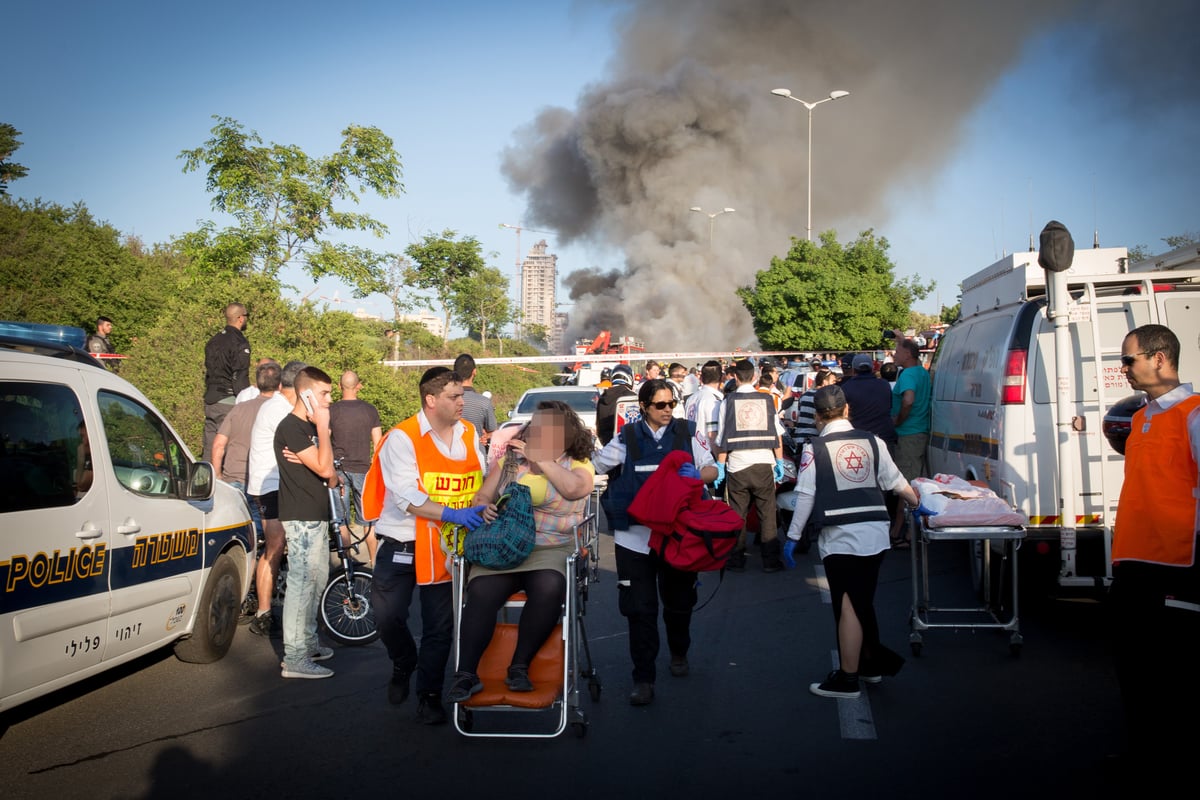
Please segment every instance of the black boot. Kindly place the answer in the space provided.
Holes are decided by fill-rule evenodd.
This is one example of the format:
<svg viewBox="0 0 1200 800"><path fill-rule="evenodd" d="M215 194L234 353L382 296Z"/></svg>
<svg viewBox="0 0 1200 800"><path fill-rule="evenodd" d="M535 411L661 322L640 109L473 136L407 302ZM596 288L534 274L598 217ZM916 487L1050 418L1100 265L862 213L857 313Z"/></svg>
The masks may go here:
<svg viewBox="0 0 1200 800"><path fill-rule="evenodd" d="M778 538L763 542L761 550L763 562L763 570L766 574L781 571L783 568L781 557L781 545Z"/></svg>
<svg viewBox="0 0 1200 800"><path fill-rule="evenodd" d="M735 572L741 572L745 570L746 557L744 549L736 549L729 556L726 563L726 568Z"/></svg>

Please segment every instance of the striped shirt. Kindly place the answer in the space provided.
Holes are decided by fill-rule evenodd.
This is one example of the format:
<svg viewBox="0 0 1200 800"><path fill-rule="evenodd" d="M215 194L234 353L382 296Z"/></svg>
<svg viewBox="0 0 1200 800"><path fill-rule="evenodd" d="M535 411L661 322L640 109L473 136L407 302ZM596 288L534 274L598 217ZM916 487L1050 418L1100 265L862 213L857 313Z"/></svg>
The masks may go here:
<svg viewBox="0 0 1200 800"><path fill-rule="evenodd" d="M472 387L464 387L463 406L462 418L472 424L478 433L494 431L498 426L493 403L489 397L485 397Z"/></svg>

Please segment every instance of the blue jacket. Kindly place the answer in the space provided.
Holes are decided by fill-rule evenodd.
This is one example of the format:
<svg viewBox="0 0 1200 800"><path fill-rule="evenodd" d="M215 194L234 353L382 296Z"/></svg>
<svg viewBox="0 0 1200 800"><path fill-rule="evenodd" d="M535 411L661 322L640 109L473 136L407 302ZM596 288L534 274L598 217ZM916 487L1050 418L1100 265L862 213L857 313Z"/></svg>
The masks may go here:
<svg viewBox="0 0 1200 800"><path fill-rule="evenodd" d="M677 450L686 450L691 454L691 443L695 435L695 423L674 417L657 442L644 420L623 427L618 435L626 447L625 461L616 477L610 480L608 487L600 500L612 530L630 530L630 521L627 510L643 484L670 452Z"/></svg>

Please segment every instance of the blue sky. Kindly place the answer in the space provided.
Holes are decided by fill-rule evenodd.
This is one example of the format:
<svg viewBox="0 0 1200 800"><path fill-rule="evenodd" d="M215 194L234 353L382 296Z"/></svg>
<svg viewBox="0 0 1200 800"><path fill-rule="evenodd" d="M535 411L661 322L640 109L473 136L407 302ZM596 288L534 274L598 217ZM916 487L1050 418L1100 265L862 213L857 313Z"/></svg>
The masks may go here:
<svg viewBox="0 0 1200 800"><path fill-rule="evenodd" d="M148 242L166 241L212 216L201 173L183 174L177 154L208 139L212 115L231 116L269 141L294 143L314 155L332 151L347 123L376 125L393 137L404 164L406 195L362 206L390 226L386 240L360 243L397 252L426 232L448 228L478 237L496 265L512 274L518 241L501 223L524 223L524 201L510 191L499 170L501 150L513 143L513 132L549 105L573 108L582 89L605 78L615 45L612 5L537 1L519 3L302 2L102 3L10 1L6 6L5 83L0 118L24 133L16 158L30 174L9 187L15 197L87 205L94 216ZM958 142L940 158L886 187L884 209L876 219L813 220L816 228L836 227L844 240L868 225L889 239L898 274L938 280L939 290L916 308L925 312L953 302L957 283L1001 255L1027 246L1031 214L1034 234L1052 217L1067 223L1080 247L1088 246L1097 225L1102 246L1147 245L1158 253L1162 237L1200 229L1196 195L1198 135L1169 137L1161 131L1182 129L1178 122L1105 97L1079 75L1087 66L1055 47L1070 30L1031 39L1016 62L971 109ZM334 307L384 312L383 299L350 300L350 291L329 280L317 286L295 271L288 276L300 295L348 300ZM557 248L560 270L619 267L621 253L581 244ZM543 234L525 233L519 242L525 251ZM839 105L870 101L854 93Z"/></svg>

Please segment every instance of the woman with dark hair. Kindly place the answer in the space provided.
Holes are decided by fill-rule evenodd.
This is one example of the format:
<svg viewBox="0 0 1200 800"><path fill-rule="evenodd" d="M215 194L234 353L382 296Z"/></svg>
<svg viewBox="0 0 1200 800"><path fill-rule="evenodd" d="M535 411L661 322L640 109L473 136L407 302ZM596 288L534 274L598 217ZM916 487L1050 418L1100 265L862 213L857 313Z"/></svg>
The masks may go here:
<svg viewBox="0 0 1200 800"><path fill-rule="evenodd" d="M511 595L522 590L528 595L518 625L518 638L506 682L512 691L533 691L528 672L530 662L552 632L559 619L566 589L566 563L575 546L573 527L582 521L593 484L593 470L589 460L593 448L592 435L574 411L562 401L541 401L524 431L508 441L502 469L491 470L471 505L489 504L483 518L489 522L497 517L495 504L508 482L518 482L530 488L536 534L535 546L528 559L510 570L493 570L474 565L470 566L465 605L460 623L458 671L454 675L446 700L461 704L483 688L475 669L493 636L497 612Z"/></svg>
<svg viewBox="0 0 1200 800"><path fill-rule="evenodd" d="M630 652L633 662L633 690L629 698L632 705L647 705L654 700L655 662L659 651L658 602L661 597L669 650L671 675L681 677L689 672L687 653L690 646L690 618L696 599L696 574L673 569L649 549L650 528L634 523L626 511L643 484L671 451L691 449L692 459L681 467L678 474L711 482L718 476L711 452L696 439L696 423L672 416L678 402L668 380L652 379L641 385L638 396L642 419L626 425L592 460L596 471L606 473L620 467L601 500L614 535L620 613L628 619Z"/></svg>

